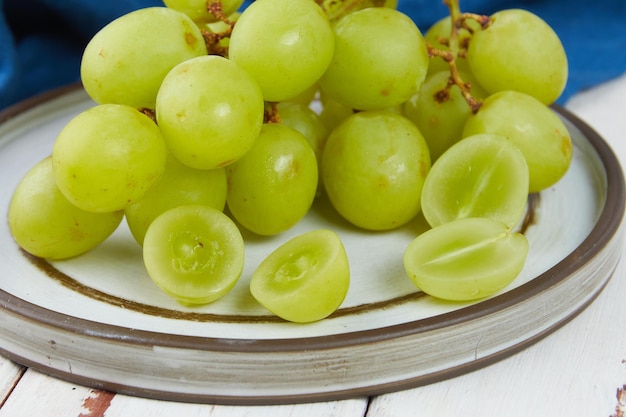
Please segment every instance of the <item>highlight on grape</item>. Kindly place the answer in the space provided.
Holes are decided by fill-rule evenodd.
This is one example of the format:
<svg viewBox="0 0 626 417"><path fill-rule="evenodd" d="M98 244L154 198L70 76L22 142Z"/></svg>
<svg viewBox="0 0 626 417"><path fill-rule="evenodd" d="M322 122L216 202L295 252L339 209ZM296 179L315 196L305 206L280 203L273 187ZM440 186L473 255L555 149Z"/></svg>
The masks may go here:
<svg viewBox="0 0 626 417"><path fill-rule="evenodd" d="M565 125L549 106L561 95L568 78L567 56L558 36L542 18L522 9L504 9L489 16L462 10L458 0L443 0L450 13L429 28L420 28L390 0L257 0L242 10L242 0L164 0L164 6L140 9L117 18L99 31L85 48L80 69L83 87L96 104L71 120L56 138L51 155L32 168L15 188L7 219L16 244L34 256L51 259L73 258L91 250L113 233L124 218L137 244L142 247L145 269L156 285L183 305L204 305L225 296L241 277L245 256L245 235L274 236L299 224L322 196L346 223L371 233L388 233L422 214L431 228L415 237L399 257L416 288L434 297L447 300L473 300L490 296L505 288L521 273L529 250L528 239L516 229L525 211L528 195L553 186L566 174L572 159L572 143ZM250 280L250 293L268 311L288 321L307 323L330 317L342 304L350 285L349 260L340 235L331 229L311 230L275 249L257 268Z"/></svg>

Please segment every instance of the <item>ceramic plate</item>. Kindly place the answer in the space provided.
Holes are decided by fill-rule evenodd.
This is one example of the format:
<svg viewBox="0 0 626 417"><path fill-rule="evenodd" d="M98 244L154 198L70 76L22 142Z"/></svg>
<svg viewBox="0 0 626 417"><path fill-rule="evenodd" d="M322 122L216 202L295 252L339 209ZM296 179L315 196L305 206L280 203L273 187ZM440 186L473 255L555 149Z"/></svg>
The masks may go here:
<svg viewBox="0 0 626 417"><path fill-rule="evenodd" d="M421 293L405 275L402 259L405 246L427 226L421 218L393 232L374 233L358 230L344 223L323 199L317 202L310 214L293 229L279 236L263 238L246 235L246 265L241 279L231 293L215 303L197 308L183 307L158 290L144 271L140 249L123 223L111 237L92 252L72 260L49 262L26 255L12 240L6 220L0 222L0 353L15 361L72 382L133 395L180 401L240 404L260 404L317 401L372 395L426 384L479 368L519 351L566 323L592 302L610 278L621 254L624 205L624 180L619 164L607 144L591 129L564 109L556 109L569 128L575 146L572 167L558 185L530 197L525 221L519 226L529 239L531 249L524 271L508 288L490 298L470 303L441 302ZM300 233L319 227L329 227L340 233L348 253L352 274L350 291L341 309L326 320L306 325L287 323L273 316L256 303L248 291L249 278L260 261L283 242ZM72 86L23 103L0 114L0 217L5 218L13 189L29 168L49 154L57 134L74 115L93 105L82 89Z"/></svg>

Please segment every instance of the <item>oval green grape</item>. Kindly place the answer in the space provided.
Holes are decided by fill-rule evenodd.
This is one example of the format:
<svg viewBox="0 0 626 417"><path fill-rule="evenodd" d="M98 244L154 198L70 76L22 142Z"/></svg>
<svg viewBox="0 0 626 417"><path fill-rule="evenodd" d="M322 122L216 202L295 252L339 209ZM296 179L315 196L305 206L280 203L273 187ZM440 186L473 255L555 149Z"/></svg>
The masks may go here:
<svg viewBox="0 0 626 417"><path fill-rule="evenodd" d="M336 233L330 230L322 229L308 232L291 239L272 252L256 269L250 281L250 290L255 299L272 313L286 320L301 323L314 322L327 317L338 309L346 297L350 283L350 271L348 259L342 241Z"/></svg>
<svg viewBox="0 0 626 417"><path fill-rule="evenodd" d="M466 218L444 224L429 230L420 235L409 244L404 255L404 264L408 276L419 289L436 298L454 301L468 301L490 296L506 287L519 275L525 264L529 248L528 241L524 235L512 231L504 224L488 218Z"/></svg>
<svg viewBox="0 0 626 417"><path fill-rule="evenodd" d="M146 233L143 244L143 258L147 272L156 285L183 305L198 305L210 303L226 295L239 280L244 267L244 242L242 236L234 222L222 212L212 207L199 205L186 205L169 209L155 219L150 225Z"/></svg>
<svg viewBox="0 0 626 417"><path fill-rule="evenodd" d="M54 180L51 157L47 157L31 168L18 184L12 196L8 211L8 222L11 233L18 245L27 252L42 258L53 259L66 259L86 253L100 244L114 232L123 219L123 211L95 213L82 210L67 200L58 188Z"/></svg>

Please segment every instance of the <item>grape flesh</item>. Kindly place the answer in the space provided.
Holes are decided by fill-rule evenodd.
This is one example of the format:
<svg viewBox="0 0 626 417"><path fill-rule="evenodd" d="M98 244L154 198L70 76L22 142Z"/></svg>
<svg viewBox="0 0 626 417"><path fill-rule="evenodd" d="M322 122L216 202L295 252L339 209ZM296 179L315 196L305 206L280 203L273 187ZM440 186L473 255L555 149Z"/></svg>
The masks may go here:
<svg viewBox="0 0 626 417"><path fill-rule="evenodd" d="M501 135L506 137L518 146L524 155L529 168L529 193L538 192L555 184L564 176L570 165L573 154L573 147L569 133L563 122L550 108L531 96L515 91L503 91L492 95L485 99L479 112L468 119L464 127L463 136L465 137L481 133L488 133Z"/></svg>
<svg viewBox="0 0 626 417"><path fill-rule="evenodd" d="M215 301L228 293L240 278L244 263L244 241L237 227L230 218L220 211L211 207L199 205L185 205L167 210L153 221L146 232L143 248L143 258L147 272L156 285L183 305L201 305Z"/></svg>
<svg viewBox="0 0 626 417"><path fill-rule="evenodd" d="M422 211L430 226L435 227L459 219L470 217L486 217L499 221L512 228L518 224L525 210L528 193L529 174L525 158L517 146L505 137L492 134L479 134L465 138L446 151L433 165L426 179L422 193Z"/></svg>
<svg viewBox="0 0 626 417"><path fill-rule="evenodd" d="M429 60L424 40L420 31L408 16L392 8L378 7L365 9L349 14L337 22L334 27L335 37L335 49L333 59L320 82L321 90L336 101L352 109L364 110L381 109L398 106L416 93L426 76Z"/></svg>
<svg viewBox="0 0 626 417"><path fill-rule="evenodd" d="M291 239L272 252L256 269L250 281L250 291L256 300L275 315L292 322L305 323L317 321L327 317L338 309L347 295L350 281L350 271L348 259L342 242L337 234L330 230L321 229L308 232Z"/></svg>
<svg viewBox="0 0 626 417"><path fill-rule="evenodd" d="M568 76L568 63L564 48L559 38L552 28L539 17L528 11L520 9L509 9L497 12L491 16L492 24L484 30L476 31L469 44L467 58L470 69L483 87L490 93L507 90L514 90L529 94L545 104L551 104L560 96L565 87Z"/></svg>
<svg viewBox="0 0 626 417"><path fill-rule="evenodd" d="M322 158L322 177L326 192L333 206L346 220L359 227L370 230L389 230L400 226L411 220L421 209L420 201L423 184L430 167L430 156L425 140L414 124L404 117L390 111L372 110L357 113L349 117L330 134L327 140Z"/></svg>
<svg viewBox="0 0 626 417"><path fill-rule="evenodd" d="M76 116L66 124L57 137L52 149L52 157L54 176L59 188L69 201L86 211L105 212L122 210L129 204L141 198L160 178L165 168L167 153L164 141L159 129L149 117L128 106L115 104L105 104L92 107Z"/></svg>
<svg viewBox="0 0 626 417"><path fill-rule="evenodd" d="M227 205L234 218L248 230L260 235L275 235L289 229L301 220L309 210L316 195L318 179L318 171L315 153L305 137L300 132L281 124L265 124L254 146L244 157L227 167L228 184Z"/></svg>
<svg viewBox="0 0 626 417"><path fill-rule="evenodd" d="M207 10L207 0L163 0L164 4L168 7L183 13L191 18L191 19L198 24L219 22L218 18ZM243 0L220 0L223 16L229 16L236 12L243 3Z"/></svg>
<svg viewBox="0 0 626 417"><path fill-rule="evenodd" d="M180 162L173 156L169 154L164 172L161 178L142 198L126 207L124 212L129 229L137 242L142 245L147 229L154 219L167 210L178 206L196 204L208 206L223 211L226 199L227 182L225 168L221 168L209 170L200 170L188 167Z"/></svg>
<svg viewBox="0 0 626 417"><path fill-rule="evenodd" d="M259 84L263 92L263 96L266 101L277 102L290 99L302 93L316 83L328 66L333 55L334 45L333 33L329 22L323 11L313 0L257 0L243 11L234 28L229 43L229 58L250 73Z"/></svg>
<svg viewBox="0 0 626 417"><path fill-rule="evenodd" d="M157 120L168 148L175 157L188 166L198 169L212 169L226 166L240 158L251 148L259 133L263 122L264 108L263 97L259 86L249 74L232 61L220 56L211 55L194 58L177 65L165 78L157 96Z"/></svg>
<svg viewBox="0 0 626 417"><path fill-rule="evenodd" d="M116 230L123 217L123 211L100 213L84 211L68 201L58 188L54 180L51 157L47 157L30 169L17 186L11 199L8 212L8 221L11 234L22 249L38 257L50 259L66 259L86 253L101 243Z"/></svg>
<svg viewBox="0 0 626 417"><path fill-rule="evenodd" d="M420 235L411 242L405 251L404 260L405 269L409 277L420 290L434 297L447 300L464 301L479 299L492 295L510 284L519 274L523 268L528 252L528 241L524 235L511 231L509 227L495 220L479 217L456 220L431 229Z"/></svg>
<svg viewBox="0 0 626 417"><path fill-rule="evenodd" d="M145 108L154 109L157 92L162 81L168 72L176 65L186 60L197 56L206 55L207 51L201 32L195 23L183 13L164 7L152 7L135 11L122 16L105 26L90 40L83 53L80 70L82 83L89 96L99 104L111 103L127 105L136 108Z"/></svg>

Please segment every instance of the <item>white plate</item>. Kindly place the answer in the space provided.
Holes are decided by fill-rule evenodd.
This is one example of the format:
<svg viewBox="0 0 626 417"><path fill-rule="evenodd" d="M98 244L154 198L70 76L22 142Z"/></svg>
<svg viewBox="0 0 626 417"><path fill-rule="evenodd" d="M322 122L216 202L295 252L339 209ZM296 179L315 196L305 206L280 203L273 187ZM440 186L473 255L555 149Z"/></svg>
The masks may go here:
<svg viewBox="0 0 626 417"><path fill-rule="evenodd" d="M499 294L476 303L453 303L438 301L419 292L407 278L401 261L405 246L426 226L422 218L394 232L376 233L360 231L344 223L324 201L319 201L309 215L292 230L270 239L246 235L246 264L242 278L232 292L213 304L197 308L183 308L156 288L143 269L140 250L123 223L111 238L90 253L71 260L51 263L26 255L12 241L6 220L0 223L0 353L20 363L73 382L133 395L181 401L244 404L261 404L328 400L375 394L417 386L479 368L519 351L572 319L593 300L609 280L621 253L625 191L623 174L612 151L595 132L570 113L558 108L574 140L574 161L566 176L555 186L529 198L529 208L523 228L531 247L526 267L517 280ZM247 290L250 276L260 261L281 243L295 235L319 227L331 227L341 235L348 253L352 274L350 291L340 310L326 320L306 325L291 324L274 317L256 303ZM16 106L0 114L0 217L5 218L13 189L28 169L50 152L58 131L77 113L93 105L81 88L65 88Z"/></svg>

